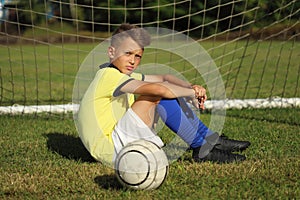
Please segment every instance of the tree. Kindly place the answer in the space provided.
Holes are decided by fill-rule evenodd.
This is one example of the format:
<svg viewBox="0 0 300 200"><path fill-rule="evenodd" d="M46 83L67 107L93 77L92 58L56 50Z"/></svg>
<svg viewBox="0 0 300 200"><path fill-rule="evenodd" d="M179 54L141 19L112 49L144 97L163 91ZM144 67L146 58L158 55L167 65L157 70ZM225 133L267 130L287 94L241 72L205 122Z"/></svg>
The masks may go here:
<svg viewBox="0 0 300 200"><path fill-rule="evenodd" d="M34 25L40 23L40 22L44 17L46 16L40 13L45 13L45 5L42 3L45 1L37 0L30 0L32 1L24 0L20 0L16 6L16 12L18 23L22 25Z"/></svg>

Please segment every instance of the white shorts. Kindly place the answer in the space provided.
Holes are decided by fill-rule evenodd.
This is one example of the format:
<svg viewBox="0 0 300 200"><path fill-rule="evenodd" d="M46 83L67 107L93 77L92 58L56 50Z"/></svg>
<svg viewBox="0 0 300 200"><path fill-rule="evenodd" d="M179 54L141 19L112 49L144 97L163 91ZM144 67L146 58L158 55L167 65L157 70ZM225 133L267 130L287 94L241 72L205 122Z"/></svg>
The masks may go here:
<svg viewBox="0 0 300 200"><path fill-rule="evenodd" d="M123 117L119 120L114 129L112 133L112 137L115 149L113 160L114 161L117 153L127 144L136 140L142 139L153 142L154 143L160 147L162 147L164 144L160 137L142 121L136 113L130 108L129 108Z"/></svg>

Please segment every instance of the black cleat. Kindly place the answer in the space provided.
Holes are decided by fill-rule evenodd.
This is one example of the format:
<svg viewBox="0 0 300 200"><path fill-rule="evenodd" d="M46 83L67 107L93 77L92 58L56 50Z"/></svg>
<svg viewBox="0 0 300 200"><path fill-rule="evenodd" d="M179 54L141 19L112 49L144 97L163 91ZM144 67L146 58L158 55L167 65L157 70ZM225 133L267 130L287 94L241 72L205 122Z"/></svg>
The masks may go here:
<svg viewBox="0 0 300 200"><path fill-rule="evenodd" d="M238 151L242 151L249 147L251 143L248 141L241 141L237 140L229 139L225 136L223 136L221 135L218 140L218 141L215 146L215 148L219 150L231 152Z"/></svg>
<svg viewBox="0 0 300 200"><path fill-rule="evenodd" d="M202 158L199 153L201 147L200 147L193 149L193 153L192 156L195 162L203 162L208 161L215 162L220 164L225 163L239 162L245 160L246 158L245 156L237 154L234 154L228 151L222 151L218 149L214 148L204 157Z"/></svg>

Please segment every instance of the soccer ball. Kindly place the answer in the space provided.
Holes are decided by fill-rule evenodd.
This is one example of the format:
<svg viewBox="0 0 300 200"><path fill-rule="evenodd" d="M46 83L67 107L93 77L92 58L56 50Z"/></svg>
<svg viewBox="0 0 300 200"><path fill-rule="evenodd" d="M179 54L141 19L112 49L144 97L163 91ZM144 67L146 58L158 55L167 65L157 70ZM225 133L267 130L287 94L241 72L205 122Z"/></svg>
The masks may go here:
<svg viewBox="0 0 300 200"><path fill-rule="evenodd" d="M128 188L139 190L150 190L158 188L163 183L167 176L169 167L167 157L164 151L154 143L144 140L138 140L133 142L132 142L123 147L116 157L115 164L115 171L117 178L122 185Z"/></svg>

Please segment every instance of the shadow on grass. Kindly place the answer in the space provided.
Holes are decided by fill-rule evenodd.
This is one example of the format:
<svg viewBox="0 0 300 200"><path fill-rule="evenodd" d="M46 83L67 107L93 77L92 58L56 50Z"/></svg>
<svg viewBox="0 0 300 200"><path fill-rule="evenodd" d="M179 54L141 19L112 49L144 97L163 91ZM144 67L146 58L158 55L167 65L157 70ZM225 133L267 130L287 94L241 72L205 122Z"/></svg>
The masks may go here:
<svg viewBox="0 0 300 200"><path fill-rule="evenodd" d="M96 162L90 154L86 149L82 143L79 137L76 137L59 133L49 133L44 136L48 138L47 143L47 147L52 151L66 158L84 162Z"/></svg>
<svg viewBox="0 0 300 200"><path fill-rule="evenodd" d="M125 188L120 184L115 175L104 175L100 176L97 176L94 180L95 183L99 185L99 187L103 188L104 189L114 189L118 190L123 189Z"/></svg>
<svg viewBox="0 0 300 200"><path fill-rule="evenodd" d="M58 154L64 157L65 158L82 162L87 162L91 163L93 162L97 162L90 154L86 149L82 143L79 137L75 137L70 135L68 135L61 133L49 133L43 135L48 138L47 139L47 146L49 150ZM118 190L123 188L123 187L118 181L115 175L112 174L110 175L107 174L105 175L98 176L94 178L94 182L104 189L116 189Z"/></svg>

